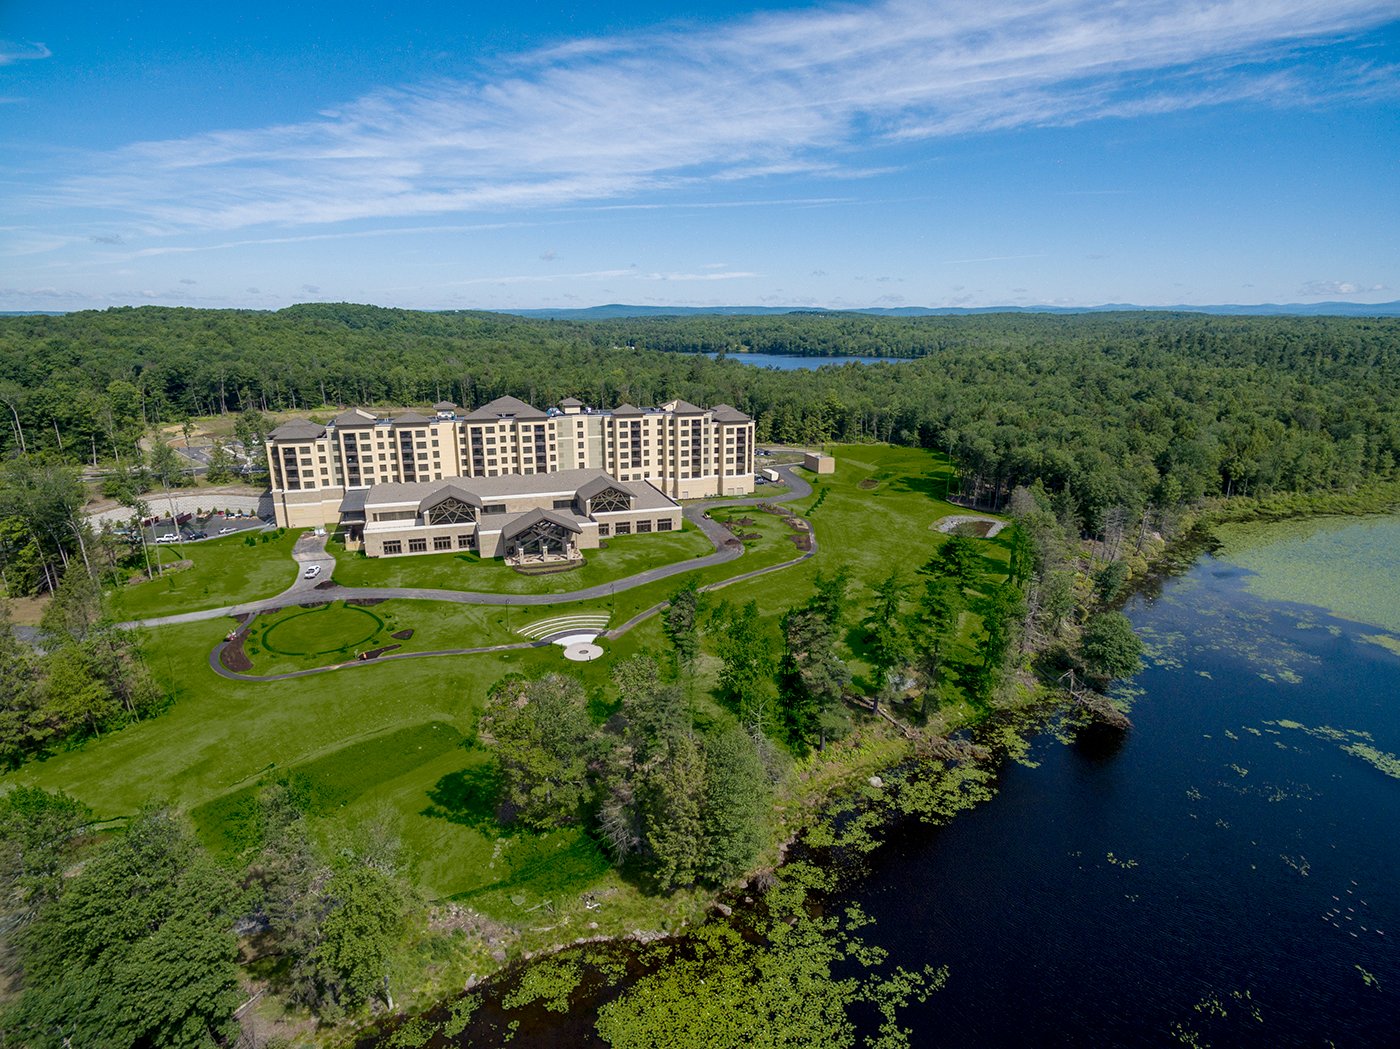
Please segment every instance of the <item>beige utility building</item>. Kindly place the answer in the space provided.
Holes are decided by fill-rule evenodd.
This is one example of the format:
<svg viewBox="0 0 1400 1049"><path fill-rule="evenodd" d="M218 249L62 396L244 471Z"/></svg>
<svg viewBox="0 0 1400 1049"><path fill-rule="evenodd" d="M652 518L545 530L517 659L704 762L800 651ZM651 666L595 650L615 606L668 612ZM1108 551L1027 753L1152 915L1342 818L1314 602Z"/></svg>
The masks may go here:
<svg viewBox="0 0 1400 1049"><path fill-rule="evenodd" d="M625 485L644 483L671 500L749 494L754 490L754 424L752 418L725 404L705 409L678 399L653 409L624 404L611 410L591 409L572 397L544 412L514 397L501 397L468 413L445 401L434 405L432 417L412 411L385 419L359 408L349 409L324 425L296 419L275 428L266 444L275 517L281 527L340 525L343 507L352 514L368 505L359 494L380 485L420 485L454 479L496 479L525 493L533 476L583 470L600 472Z"/></svg>

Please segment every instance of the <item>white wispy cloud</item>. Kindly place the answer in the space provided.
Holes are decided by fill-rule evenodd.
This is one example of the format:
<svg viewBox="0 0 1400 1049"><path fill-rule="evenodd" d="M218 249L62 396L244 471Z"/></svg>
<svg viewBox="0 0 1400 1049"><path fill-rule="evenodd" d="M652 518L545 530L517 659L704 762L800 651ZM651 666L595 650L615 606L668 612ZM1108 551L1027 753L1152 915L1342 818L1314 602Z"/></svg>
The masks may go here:
<svg viewBox="0 0 1400 1049"><path fill-rule="evenodd" d="M969 133L1142 116L1238 101L1280 106L1397 92L1396 66L1362 61L1298 62L1298 54L1397 18L1394 0L1005 0L886 0L758 15L699 29L678 26L584 41L502 59L471 80L444 80L377 91L305 122L131 145L90 165L92 173L70 179L49 199L52 204L100 203L174 231L307 224L660 197L705 183L812 173L838 177L878 170L869 155L885 146Z"/></svg>
<svg viewBox="0 0 1400 1049"><path fill-rule="evenodd" d="M1348 296L1362 294L1370 294L1389 290L1386 285L1377 283L1366 283L1354 281L1324 280L1314 280L1306 283L1299 289L1299 294L1307 297Z"/></svg>
<svg viewBox="0 0 1400 1049"><path fill-rule="evenodd" d="M47 59L53 55L50 49L42 43L36 42L17 42L6 40L0 40L0 66L6 66L19 61Z"/></svg>

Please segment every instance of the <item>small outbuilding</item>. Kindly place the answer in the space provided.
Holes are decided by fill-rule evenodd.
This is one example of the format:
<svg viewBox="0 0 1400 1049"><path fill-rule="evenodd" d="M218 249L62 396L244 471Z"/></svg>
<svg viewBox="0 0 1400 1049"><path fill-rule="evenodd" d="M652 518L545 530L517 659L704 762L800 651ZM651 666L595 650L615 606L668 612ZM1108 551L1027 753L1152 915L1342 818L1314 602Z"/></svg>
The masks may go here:
<svg viewBox="0 0 1400 1049"><path fill-rule="evenodd" d="M835 462L834 457L820 452L804 452L803 466L807 469L820 475L835 474Z"/></svg>

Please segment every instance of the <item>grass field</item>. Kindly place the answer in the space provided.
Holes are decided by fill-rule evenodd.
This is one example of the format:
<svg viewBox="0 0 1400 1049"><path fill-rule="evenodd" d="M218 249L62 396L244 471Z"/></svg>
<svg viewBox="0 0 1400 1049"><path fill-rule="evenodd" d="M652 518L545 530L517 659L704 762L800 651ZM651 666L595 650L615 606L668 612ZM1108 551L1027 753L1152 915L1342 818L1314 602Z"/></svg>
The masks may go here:
<svg viewBox="0 0 1400 1049"><path fill-rule="evenodd" d="M265 532L244 533L197 542L160 547L152 545L151 554L166 563L179 558L193 562L191 567L134 584L119 586L111 593L110 606L117 619L136 619L219 607L276 595L294 582L297 571L290 554L300 532L286 531L280 536ZM249 533L257 538L251 547L244 542ZM270 537L264 544L260 538L265 535Z"/></svg>
<svg viewBox="0 0 1400 1049"><path fill-rule="evenodd" d="M486 593L536 594L565 593L620 579L654 567L709 555L714 549L703 533L686 521L682 531L610 538L606 549L584 551L586 564L566 572L534 576L520 574L498 559L484 559L471 552L427 554L404 557L374 558L345 550L342 544L334 542L327 545L336 558L334 580L344 586L433 588Z"/></svg>
<svg viewBox="0 0 1400 1049"><path fill-rule="evenodd" d="M293 771L317 786L321 822L356 821L385 810L396 816L422 886L431 896L464 898L486 913L526 925L557 925L528 918L547 899L566 915L581 891L608 887L610 903L599 912L578 911L580 922L598 920L602 931L638 927L658 908L611 871L590 838L577 828L541 835L503 831L491 817L493 770L488 754L474 743L476 722L489 686L507 673L569 672L581 676L600 720L610 709L607 688L612 663L635 653L669 651L656 616L614 642L605 642L605 657L586 665L566 664L558 647L368 664L294 680L265 683L226 680L208 668L208 653L232 625L225 619L149 630L143 644L152 670L177 698L170 712L4 776L0 788L19 782L67 790L107 817L130 814L150 799L168 800L194 812L205 839L218 846L257 782ZM945 539L928 525L956 509L938 498L947 461L922 450L856 445L837 450L838 470L796 509L808 511L820 544L817 556L800 565L725 588L713 600L756 601L774 635L780 614L811 596L814 573L846 567L851 574L847 622L863 619L874 585L898 565L909 580ZM339 605L297 617L300 608L279 612L269 642L290 652L253 655L257 673L335 662L321 647L368 646L394 629L414 628L405 652L519 641L518 628L540 619L584 611L610 613L613 625L664 599L680 582L672 579L601 600L520 609L391 600L368 609L382 624L368 642L357 640L372 621ZM713 512L753 519L744 557L695 573L699 582L713 582L798 556L782 519L752 509ZM706 718L728 716L706 697L717 666L708 655L700 663L695 690ZM1005 565L1008 550L1001 536L982 545L993 573ZM273 593L289 574L290 535L267 581ZM245 549L260 564L275 551L271 542L252 551L240 545L223 554L229 561ZM846 637L857 675L865 674L857 629ZM226 582L215 604L256 596ZM333 617L336 630L316 630L317 616Z"/></svg>

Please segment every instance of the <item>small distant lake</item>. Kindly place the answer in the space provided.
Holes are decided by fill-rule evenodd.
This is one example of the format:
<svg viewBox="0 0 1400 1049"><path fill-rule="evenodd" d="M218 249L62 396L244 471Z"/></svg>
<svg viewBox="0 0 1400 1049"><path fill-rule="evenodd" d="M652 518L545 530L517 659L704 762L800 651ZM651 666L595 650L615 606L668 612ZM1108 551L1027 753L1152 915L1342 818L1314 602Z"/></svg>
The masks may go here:
<svg viewBox="0 0 1400 1049"><path fill-rule="evenodd" d="M888 363L903 363L917 358L858 356L806 356L752 353L731 353L725 355L728 360L737 361L750 366L772 368L785 371L798 370L811 370L828 365ZM720 355L716 353L708 353L704 355L713 359Z"/></svg>

